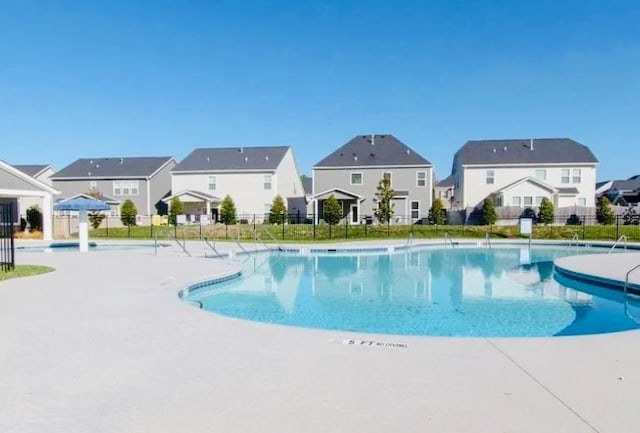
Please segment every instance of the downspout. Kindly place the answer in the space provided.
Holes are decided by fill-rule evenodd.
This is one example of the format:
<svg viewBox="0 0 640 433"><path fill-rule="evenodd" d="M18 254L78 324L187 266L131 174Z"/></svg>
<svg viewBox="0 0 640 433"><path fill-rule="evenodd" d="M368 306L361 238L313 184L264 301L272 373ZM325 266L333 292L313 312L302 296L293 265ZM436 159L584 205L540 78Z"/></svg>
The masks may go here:
<svg viewBox="0 0 640 433"><path fill-rule="evenodd" d="M147 186L147 216L151 217L151 209L150 211L151 205L151 201L150 197L151 191L150 184L151 178L149 177L146 178Z"/></svg>

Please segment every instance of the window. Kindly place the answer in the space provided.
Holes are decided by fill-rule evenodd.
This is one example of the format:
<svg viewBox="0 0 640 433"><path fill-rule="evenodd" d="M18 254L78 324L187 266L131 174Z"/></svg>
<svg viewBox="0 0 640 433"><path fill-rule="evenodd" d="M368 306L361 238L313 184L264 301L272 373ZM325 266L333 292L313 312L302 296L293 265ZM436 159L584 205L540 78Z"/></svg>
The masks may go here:
<svg viewBox="0 0 640 433"><path fill-rule="evenodd" d="M139 181L113 181L113 196L135 196L139 195Z"/></svg>
<svg viewBox="0 0 640 433"><path fill-rule="evenodd" d="M533 202L533 197L529 196L525 196L527 197L524 197L524 206L532 206Z"/></svg>
<svg viewBox="0 0 640 433"><path fill-rule="evenodd" d="M271 190L272 186L272 175L265 175L264 178L264 189L267 190Z"/></svg>
<svg viewBox="0 0 640 433"><path fill-rule="evenodd" d="M426 187L426 172L422 171L418 171L417 173L416 171L416 183L417 187Z"/></svg>
<svg viewBox="0 0 640 433"><path fill-rule="evenodd" d="M208 189L211 191L215 191L216 189L216 176L209 176L208 179Z"/></svg>
<svg viewBox="0 0 640 433"><path fill-rule="evenodd" d="M517 196L513 196L515 197L512 197L512 206L520 207L521 205L521 197Z"/></svg>
<svg viewBox="0 0 640 433"><path fill-rule="evenodd" d="M543 197L539 196L537 196L535 200L536 207L537 206L538 206L542 203Z"/></svg>
<svg viewBox="0 0 640 433"><path fill-rule="evenodd" d="M573 173L572 182L575 183L581 183L581 169L577 168L579 169L573 169Z"/></svg>
<svg viewBox="0 0 640 433"><path fill-rule="evenodd" d="M495 179L495 175L494 170L487 170L486 173L486 184L494 184Z"/></svg>
<svg viewBox="0 0 640 433"><path fill-rule="evenodd" d="M503 197L501 196L499 196L495 198L495 206L498 207L502 207L503 205Z"/></svg>
<svg viewBox="0 0 640 433"><path fill-rule="evenodd" d="M536 169L535 172L535 178L539 180L546 181L547 177L547 173L546 169Z"/></svg>
<svg viewBox="0 0 640 433"><path fill-rule="evenodd" d="M570 170L568 169L561 169L561 183L566 184L570 183Z"/></svg>
<svg viewBox="0 0 640 433"><path fill-rule="evenodd" d="M415 220L416 220L419 218L420 206L420 202L418 201L411 201L411 218Z"/></svg>
<svg viewBox="0 0 640 433"><path fill-rule="evenodd" d="M387 179L389 183L390 186L392 182L392 173L390 172L383 172L383 179Z"/></svg>
<svg viewBox="0 0 640 433"><path fill-rule="evenodd" d="M586 207L586 198L578 198L577 201L577 206Z"/></svg>
<svg viewBox="0 0 640 433"><path fill-rule="evenodd" d="M363 181L363 177L362 173L357 172L353 172L352 174L351 172L351 179L350 181L351 185L362 185Z"/></svg>

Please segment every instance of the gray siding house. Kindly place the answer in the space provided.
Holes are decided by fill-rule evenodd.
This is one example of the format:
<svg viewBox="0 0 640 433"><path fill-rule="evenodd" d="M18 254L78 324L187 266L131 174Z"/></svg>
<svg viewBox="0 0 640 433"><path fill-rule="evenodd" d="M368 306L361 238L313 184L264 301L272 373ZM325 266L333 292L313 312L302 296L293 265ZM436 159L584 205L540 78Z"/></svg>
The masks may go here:
<svg viewBox="0 0 640 433"><path fill-rule="evenodd" d="M377 204L376 194L378 184L383 177L389 177L395 194L393 201L394 211L393 223L416 223L426 216L432 203L433 179L433 167L431 163L412 149L391 135L359 135L317 163L313 168L313 194L311 198L311 208L317 220L322 220L324 203L332 194L342 205L342 214L349 224L358 224L374 214Z"/></svg>
<svg viewBox="0 0 640 433"><path fill-rule="evenodd" d="M87 158L79 159L51 176L54 188L60 191L64 199L88 193L93 190L100 193L112 208L112 214L118 215L120 205L127 199L132 200L136 207L139 215L166 214L166 207L162 201L171 191L171 171L177 163L173 157L126 157L124 158Z"/></svg>

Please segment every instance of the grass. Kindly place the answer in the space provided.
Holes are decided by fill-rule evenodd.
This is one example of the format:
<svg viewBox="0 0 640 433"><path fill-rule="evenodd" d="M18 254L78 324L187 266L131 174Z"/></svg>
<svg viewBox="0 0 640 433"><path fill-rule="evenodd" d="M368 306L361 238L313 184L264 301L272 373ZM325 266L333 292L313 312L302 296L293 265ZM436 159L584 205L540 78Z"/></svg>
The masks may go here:
<svg viewBox="0 0 640 433"><path fill-rule="evenodd" d="M39 265L16 265L14 270L6 272L0 272L0 281L16 278L20 278L42 274L54 271L55 269L51 267Z"/></svg>
<svg viewBox="0 0 640 433"><path fill-rule="evenodd" d="M482 226L468 225L464 226L404 225L338 225L331 227L325 224L314 225L308 224L290 224L284 225L256 224L255 229L262 242L305 242L380 239L406 239L411 235L416 239L443 238L447 232L453 239L470 238L483 238L488 234L493 238L515 239L520 237L518 226ZM254 224L241 224L226 226L217 224L202 227L198 225L190 226L164 226L160 227L140 226L92 230L89 236L93 238L151 239L155 237L159 239L199 239L205 237L212 240L233 240L252 241L254 238ZM615 240L622 235L626 235L629 241L640 241L640 226L588 225L547 226L535 225L533 239L548 239L571 240L576 233L581 240Z"/></svg>

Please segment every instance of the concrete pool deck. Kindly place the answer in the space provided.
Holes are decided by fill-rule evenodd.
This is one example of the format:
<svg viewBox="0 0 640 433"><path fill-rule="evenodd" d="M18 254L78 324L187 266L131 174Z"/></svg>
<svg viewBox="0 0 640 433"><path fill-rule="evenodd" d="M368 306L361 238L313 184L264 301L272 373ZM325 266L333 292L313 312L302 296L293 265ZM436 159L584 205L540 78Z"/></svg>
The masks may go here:
<svg viewBox="0 0 640 433"><path fill-rule="evenodd" d="M215 432L536 432L637 432L640 420L636 399L640 383L640 331L589 336L524 339L441 338L370 335L294 328L244 321L208 313L178 301L177 292L193 281L234 271L238 265L229 261L185 257L176 246L161 249L156 257L149 249L77 253L18 253L18 262L55 266L56 273L0 282L0 433ZM406 349L336 344L343 339L369 340L405 344ZM220 250L234 249L233 244L220 244ZM189 250L202 252L200 245L193 243Z"/></svg>

